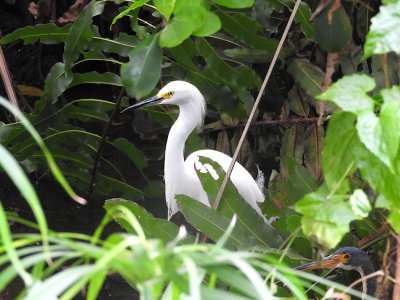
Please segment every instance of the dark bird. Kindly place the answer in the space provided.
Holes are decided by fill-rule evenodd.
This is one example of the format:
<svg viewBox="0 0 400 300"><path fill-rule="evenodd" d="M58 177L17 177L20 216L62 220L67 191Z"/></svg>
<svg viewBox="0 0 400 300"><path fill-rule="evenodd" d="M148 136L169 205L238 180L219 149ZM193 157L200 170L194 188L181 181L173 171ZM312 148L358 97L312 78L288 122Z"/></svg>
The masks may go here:
<svg viewBox="0 0 400 300"><path fill-rule="evenodd" d="M345 247L339 249L330 255L326 257L319 262L311 262L295 268L297 270L302 270L304 271L327 268L330 269L339 268L347 270L355 270L359 273L362 278L374 272L374 268L372 262L365 253L361 250L357 248L353 247ZM363 294L367 294L371 296L374 296L376 289L376 277L372 277L370 278L362 280Z"/></svg>

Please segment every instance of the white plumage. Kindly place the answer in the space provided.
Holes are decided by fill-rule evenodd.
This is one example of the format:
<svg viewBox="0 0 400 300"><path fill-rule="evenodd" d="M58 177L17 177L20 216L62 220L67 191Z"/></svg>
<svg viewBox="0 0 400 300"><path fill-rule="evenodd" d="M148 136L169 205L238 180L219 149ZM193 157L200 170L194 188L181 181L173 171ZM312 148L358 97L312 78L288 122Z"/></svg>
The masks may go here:
<svg viewBox="0 0 400 300"><path fill-rule="evenodd" d="M191 132L197 127L202 125L204 120L206 109L206 104L203 96L197 88L188 82L180 81L174 81L169 83L159 91L157 95L127 108L124 111L145 106L170 104L177 105L180 111L178 118L171 128L168 137L165 153L165 159L164 172L166 201L168 209L168 220L179 211L175 195L182 194L197 200L210 207L210 203L198 177L195 168L205 171L206 166L203 166L199 161L199 156L207 157L218 163L226 172L230 164L232 158L225 154L217 151L208 149L197 151L191 154L184 161L184 148L186 140ZM269 223L256 203L264 201L264 195L257 183L246 169L238 163L235 163L230 179L237 189L239 193L257 212L263 218L266 223Z"/></svg>

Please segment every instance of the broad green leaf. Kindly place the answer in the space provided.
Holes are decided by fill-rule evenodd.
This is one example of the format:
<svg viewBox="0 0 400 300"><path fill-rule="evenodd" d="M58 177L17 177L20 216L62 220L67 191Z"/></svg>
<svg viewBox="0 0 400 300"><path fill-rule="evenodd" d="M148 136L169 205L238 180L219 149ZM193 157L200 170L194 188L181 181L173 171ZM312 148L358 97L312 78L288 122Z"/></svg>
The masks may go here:
<svg viewBox="0 0 400 300"><path fill-rule="evenodd" d="M305 235L319 244L328 248L333 248L339 243L342 238L349 230L349 225L351 221L362 218L359 214L355 213L347 195L333 195L329 194L329 190L325 186L321 186L316 192L308 194L302 199L296 203L295 207L296 211L303 214L302 223L302 228Z"/></svg>
<svg viewBox="0 0 400 300"><path fill-rule="evenodd" d="M307 59L293 58L288 63L288 71L295 81L301 88L305 90L308 95L314 97L322 92L322 88L321 86L324 80L324 73L319 67L315 65L310 63Z"/></svg>
<svg viewBox="0 0 400 300"><path fill-rule="evenodd" d="M164 245L174 240L177 236L179 232L179 227L174 223L168 221L164 219L154 218L149 218L142 222L141 223L142 225L146 231L146 232L150 233L152 237L163 240ZM195 237L187 233L187 236L183 239L178 241L177 245L183 245L193 243L195 242Z"/></svg>
<svg viewBox="0 0 400 300"><path fill-rule="evenodd" d="M231 220L220 213L211 208L206 206L198 201L183 195L178 195L176 196L179 208L185 216L185 219L197 229L202 232L215 241L217 241L224 233L230 224ZM237 248L241 246L251 245L251 240L247 233L240 226L236 226L229 237L226 245L231 248Z"/></svg>
<svg viewBox="0 0 400 300"><path fill-rule="evenodd" d="M303 160L304 148L304 128L301 126L294 125L286 129L282 138L280 153L281 160L280 161L280 169L281 173L284 178L288 178L288 169L286 163L287 158L292 158L298 163L302 164Z"/></svg>
<svg viewBox="0 0 400 300"><path fill-rule="evenodd" d="M92 21L92 17L101 13L104 7L104 3L96 2L91 2L85 6L76 19L73 23L69 32L69 34L65 42L64 52L63 57L65 66L66 78L72 77L71 69L73 64L79 56L87 47L92 39L94 35L91 27Z"/></svg>
<svg viewBox="0 0 400 300"><path fill-rule="evenodd" d="M341 4L338 8L332 9L333 1L331 6L325 8L316 18L315 23L315 37L317 42L320 43L321 47L328 52L337 52L344 48L346 48L351 37L352 31L351 23L349 18L345 10Z"/></svg>
<svg viewBox="0 0 400 300"><path fill-rule="evenodd" d="M272 54L274 53L278 45L278 40L272 39L268 39L261 36L257 35L257 31L262 27L255 20L244 14L236 14L233 16L220 9L219 8L216 12L220 19L222 23L222 28L230 34L241 41L246 43L250 46L256 49L261 50L267 51Z"/></svg>
<svg viewBox="0 0 400 300"><path fill-rule="evenodd" d="M36 42L39 39L41 43L48 44L54 44L58 43L63 42L67 39L71 26L71 24L62 27L58 27L58 26L52 23L46 24L39 24L35 26L29 26L18 29L2 38L0 41L0 44L7 44L12 42L18 39L24 39L24 44L28 44Z"/></svg>
<svg viewBox="0 0 400 300"><path fill-rule="evenodd" d="M366 75L361 75L355 74L350 76L346 76L336 82L326 91L322 94L317 96L316 98L322 100L328 100L332 101L345 111L351 112L355 114L358 114L364 111L372 112L374 105L373 100L366 94L370 91L374 89L375 83L373 79Z"/></svg>
<svg viewBox="0 0 400 300"><path fill-rule="evenodd" d="M71 87L82 84L102 84L118 86L122 86L121 79L119 76L113 73L108 72L104 73L97 73L99 72L91 71L93 72L85 73L74 73L72 82L70 83L69 87Z"/></svg>
<svg viewBox="0 0 400 300"><path fill-rule="evenodd" d="M121 67L121 76L123 84L126 89L128 94L132 97L140 97L151 92L158 82L161 72L161 50L158 45L158 40L157 36L149 38L141 43L134 49L129 52L130 61Z"/></svg>
<svg viewBox="0 0 400 300"><path fill-rule="evenodd" d="M389 210L390 214L386 219L396 232L400 232L400 211L398 208L398 199L394 199L390 201L382 194L380 194L377 198L375 205L378 208L384 208Z"/></svg>
<svg viewBox="0 0 400 300"><path fill-rule="evenodd" d="M116 23L118 19L122 18L123 17L127 14L136 9L143 6L145 3L149 1L150 0L136 0L138 1L134 1L128 8L124 10L115 17L114 18L112 22L112 25Z"/></svg>
<svg viewBox="0 0 400 300"><path fill-rule="evenodd" d="M294 20L295 20L296 23L300 23L301 25L301 29L306 38L312 41L315 41L315 33L314 24L310 23L309 20L312 14L311 10L308 4L307 3L302 1L299 7Z"/></svg>
<svg viewBox="0 0 400 300"><path fill-rule="evenodd" d="M196 29L193 33L193 35L198 36L206 36L211 35L218 31L221 27L221 22L218 16L214 13L210 12L206 12L204 22L200 28Z"/></svg>
<svg viewBox="0 0 400 300"><path fill-rule="evenodd" d="M137 37L123 33L124 32L119 33L118 37L112 40L102 37L95 31L95 35L89 44L87 49L93 50L102 51L110 53L115 53L122 56L127 56L127 53L135 47L141 41Z"/></svg>
<svg viewBox="0 0 400 300"><path fill-rule="evenodd" d="M211 68L203 70L203 75L213 78L213 77L218 76L218 78L228 85L243 86L247 88L253 88L262 84L260 79L253 70L245 66L240 66L236 68L233 68L225 62L222 59L215 50L208 42L205 38L199 38L196 44L199 51L206 61L207 65Z"/></svg>
<svg viewBox="0 0 400 300"><path fill-rule="evenodd" d="M367 196L364 191L360 189L356 189L353 193L350 198L350 203L352 207L354 213L362 218L366 218L371 210L371 206Z"/></svg>
<svg viewBox="0 0 400 300"><path fill-rule="evenodd" d="M215 2L216 4L230 8L243 8L250 7L254 5L254 0L215 0Z"/></svg>
<svg viewBox="0 0 400 300"><path fill-rule="evenodd" d="M299 94L299 92L296 86L293 86L288 93L289 105L290 109L295 113L298 115L306 118L309 114L310 110L310 108L309 104L302 100Z"/></svg>
<svg viewBox="0 0 400 300"><path fill-rule="evenodd" d="M175 2L177 0L153 0L153 3L154 5L157 9L165 18L168 21L171 15L174 8Z"/></svg>
<svg viewBox="0 0 400 300"><path fill-rule="evenodd" d="M324 146L324 134L325 132L323 127L318 125L315 123L308 127L305 133L304 144L304 161L307 168L310 172L312 174L317 178L319 178L321 174L321 153Z"/></svg>
<svg viewBox="0 0 400 300"><path fill-rule="evenodd" d="M160 46L163 47L169 47L169 48L178 46L180 44L192 34L194 27L191 22L178 20L174 18L171 23L170 23L161 31L160 38Z"/></svg>
<svg viewBox="0 0 400 300"><path fill-rule="evenodd" d="M356 116L348 112L336 112L332 117L329 123L325 139L325 146L322 155L323 172L326 185L332 190L346 192L349 190L349 181L347 177L355 171L357 167L355 163L356 158L352 150L355 145L360 142L358 138L355 126Z"/></svg>
<svg viewBox="0 0 400 300"><path fill-rule="evenodd" d="M232 49L227 49L223 51L225 55L239 61L247 63L267 63L271 62L273 55L273 54L268 51L264 50L253 49L245 48L230 48Z"/></svg>
<svg viewBox="0 0 400 300"><path fill-rule="evenodd" d="M400 54L400 34L399 30L400 26L400 16L398 13L400 10L400 1L396 1L395 3L389 3L389 4L380 6L380 10L378 14L371 19L371 24L370 29L367 35L364 47L364 60L374 54L382 54L394 51L396 54Z"/></svg>
<svg viewBox="0 0 400 300"><path fill-rule="evenodd" d="M153 216L142 207L136 203L132 201L119 198L112 198L114 199L110 199L106 200L104 205L103 207L107 210L105 211L109 211L114 207L118 206L123 206L125 207L135 215L138 220L153 218Z"/></svg>
<svg viewBox="0 0 400 300"><path fill-rule="evenodd" d="M147 167L147 162L145 157L143 153L134 146L134 145L124 138L118 138L109 143L111 144L117 148L122 152L129 157L131 161L135 163L135 164L140 170L146 167Z"/></svg>
<svg viewBox="0 0 400 300"><path fill-rule="evenodd" d="M53 104L57 102L60 95L66 90L68 86L71 82L73 78L72 77L66 78L65 73L65 65L59 61L58 63L54 64L47 76L45 82L44 97L46 104Z"/></svg>
<svg viewBox="0 0 400 300"><path fill-rule="evenodd" d="M198 70L195 64L193 63L192 58L195 55L196 51L195 45L191 39L188 39L179 45L175 47L170 49L171 52L173 56L178 63L184 67L194 71L198 73ZM195 49L192 52L191 49Z"/></svg>
<svg viewBox="0 0 400 300"><path fill-rule="evenodd" d="M368 181L374 190L379 193L385 198L388 205L385 207L392 210L390 211L395 211L393 216L397 215L399 199L398 188L400 185L400 167L397 162L396 168L396 173L394 173L377 157L372 153L362 144L358 144L353 149L354 154L363 179ZM394 230L400 231L400 227L398 227ZM399 158L397 154L396 161L398 162Z"/></svg>

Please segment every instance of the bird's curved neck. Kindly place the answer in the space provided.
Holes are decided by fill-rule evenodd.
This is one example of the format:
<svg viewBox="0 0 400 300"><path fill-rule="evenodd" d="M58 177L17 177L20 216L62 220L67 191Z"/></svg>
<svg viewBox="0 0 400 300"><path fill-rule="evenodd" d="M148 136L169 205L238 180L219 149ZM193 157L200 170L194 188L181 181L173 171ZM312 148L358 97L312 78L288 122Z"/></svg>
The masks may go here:
<svg viewBox="0 0 400 300"><path fill-rule="evenodd" d="M372 278L364 279L362 281L363 289L363 293L365 293L369 295L374 296L376 291L376 286L377 282L376 281L376 277L370 277ZM368 276L370 274L374 273L374 268L371 262L371 261L368 260L363 266L363 267L358 269L357 271L359 272L362 277Z"/></svg>
<svg viewBox="0 0 400 300"><path fill-rule="evenodd" d="M186 169L183 167L184 163L184 150L185 142L191 132L195 129L196 125L196 121L191 118L190 111L186 111L186 107L180 107L180 113L178 118L172 127L169 133L165 153L165 161L164 172L167 180L168 174L174 174L177 172L181 172Z"/></svg>

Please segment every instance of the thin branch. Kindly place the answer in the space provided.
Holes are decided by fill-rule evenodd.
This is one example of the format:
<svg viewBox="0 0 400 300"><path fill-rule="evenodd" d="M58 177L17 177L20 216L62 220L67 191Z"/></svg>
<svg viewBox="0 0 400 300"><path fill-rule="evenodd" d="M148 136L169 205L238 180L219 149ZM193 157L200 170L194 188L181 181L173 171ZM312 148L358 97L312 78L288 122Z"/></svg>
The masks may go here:
<svg viewBox="0 0 400 300"><path fill-rule="evenodd" d="M280 126L284 126L301 123L314 123L318 121L320 117L312 117L308 118L296 118L277 120L267 120L254 122L250 125L251 127L266 126L273 126L277 125ZM226 130L227 129L243 127L247 124L243 123L238 123L240 124L227 125L222 127L205 129L205 130L198 134L205 134L211 132ZM330 119L326 118L322 121L326 121Z"/></svg>
<svg viewBox="0 0 400 300"><path fill-rule="evenodd" d="M399 236L395 235L397 240L396 251L396 262L395 281L393 291L392 299L394 300L399 299L400 295L400 247Z"/></svg>
<svg viewBox="0 0 400 300"><path fill-rule="evenodd" d="M116 101L115 106L111 114L109 121L105 127L103 133L98 149L96 153L96 157L95 157L91 174L90 189L88 198L90 199L92 194L94 190L95 184L96 175L98 162L100 158L108 133L110 127L117 111L119 111L119 107L121 102L124 91L124 89L122 88Z"/></svg>
<svg viewBox="0 0 400 300"><path fill-rule="evenodd" d="M231 174L235 163L239 154L242 145L249 129L250 125L253 120L262 95L265 89L280 52L287 35L297 11L300 4L302 0L296 0L296 2L285 29L274 55L266 75L260 90L253 107L248 120L241 136L234 154L230 165L227 171L212 208L217 209L221 198Z"/></svg>
<svg viewBox="0 0 400 300"><path fill-rule="evenodd" d="M1 46L0 44L0 74L2 78L7 94L8 98L13 105L20 110L20 108L18 102L11 75ZM0 33L0 39L2 36L1 31Z"/></svg>

